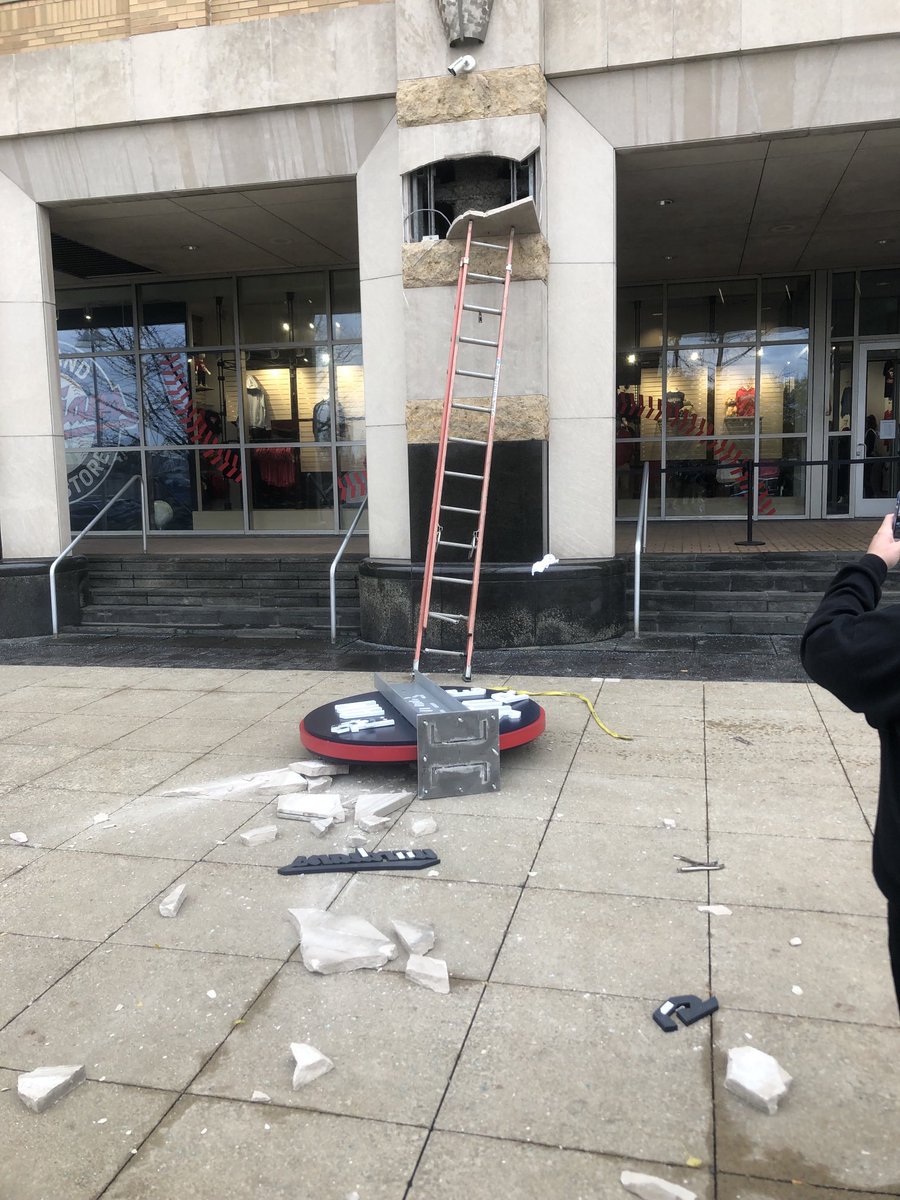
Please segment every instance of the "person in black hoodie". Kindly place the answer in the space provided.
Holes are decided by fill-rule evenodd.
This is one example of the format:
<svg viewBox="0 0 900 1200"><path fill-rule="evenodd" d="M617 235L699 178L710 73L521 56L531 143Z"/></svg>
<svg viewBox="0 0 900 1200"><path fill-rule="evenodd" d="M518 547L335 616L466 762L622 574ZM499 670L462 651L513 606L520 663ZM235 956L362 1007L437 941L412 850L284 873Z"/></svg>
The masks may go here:
<svg viewBox="0 0 900 1200"><path fill-rule="evenodd" d="M873 851L873 870L876 883L888 901L888 943L895 989L900 1008L900 605L878 606L888 569L900 563L900 541L893 537L893 512L887 515L858 563L843 568L836 574L801 639L801 659L809 676L853 711L861 713L880 736L880 779Z"/></svg>

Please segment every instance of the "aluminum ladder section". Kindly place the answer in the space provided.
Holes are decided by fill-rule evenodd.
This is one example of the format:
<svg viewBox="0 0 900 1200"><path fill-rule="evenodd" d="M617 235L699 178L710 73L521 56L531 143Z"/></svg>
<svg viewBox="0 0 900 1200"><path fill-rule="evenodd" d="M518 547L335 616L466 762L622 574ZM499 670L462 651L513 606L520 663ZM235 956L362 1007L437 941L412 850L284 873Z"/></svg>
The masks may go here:
<svg viewBox="0 0 900 1200"><path fill-rule="evenodd" d="M459 269L452 335L438 447L438 455L413 669L418 672L422 653L464 658L463 680L471 681L475 623L502 356L516 227L509 226L505 244L474 239L475 219L469 219ZM427 646L428 626L433 621L466 627L465 650L448 650ZM472 248L505 251L506 257L503 276L471 270ZM456 384L459 377L490 381L491 392L489 404L456 400ZM461 593L461 602L453 611L435 610L430 606L434 581ZM466 542L444 536L444 523L452 513L451 519L473 517L474 529ZM474 356L477 348L491 347L495 356L491 371L460 366L461 352ZM496 285L502 289L497 299L488 305L466 295L469 283ZM464 493L473 493L465 504L447 504L443 498L447 478L460 480ZM458 565L458 557L441 562L442 548L468 553L465 572L441 573L441 566ZM478 470L458 469L469 464L457 462L463 447L479 446L483 454ZM478 314L478 325L489 322L485 338L462 333L466 313ZM458 413L466 414L465 436L453 432L459 425ZM479 414L473 420L468 414Z"/></svg>

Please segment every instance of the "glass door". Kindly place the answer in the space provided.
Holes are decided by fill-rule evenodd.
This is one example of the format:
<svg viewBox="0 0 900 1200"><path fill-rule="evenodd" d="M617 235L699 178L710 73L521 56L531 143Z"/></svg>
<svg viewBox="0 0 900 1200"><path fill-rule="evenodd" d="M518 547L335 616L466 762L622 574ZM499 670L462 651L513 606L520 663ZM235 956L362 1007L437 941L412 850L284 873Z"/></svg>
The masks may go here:
<svg viewBox="0 0 900 1200"><path fill-rule="evenodd" d="M854 516L881 516L889 509L900 486L900 443L895 406L895 372L900 366L900 342L860 344L853 412L853 431L852 444L855 458L866 460L852 468Z"/></svg>

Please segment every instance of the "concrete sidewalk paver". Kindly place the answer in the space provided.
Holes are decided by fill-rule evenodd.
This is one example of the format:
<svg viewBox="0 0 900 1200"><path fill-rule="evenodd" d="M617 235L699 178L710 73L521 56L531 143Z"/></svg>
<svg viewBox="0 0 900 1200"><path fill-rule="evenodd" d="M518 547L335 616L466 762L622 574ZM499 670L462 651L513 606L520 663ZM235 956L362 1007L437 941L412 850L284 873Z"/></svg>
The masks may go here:
<svg viewBox="0 0 900 1200"><path fill-rule="evenodd" d="M576 698L547 697L548 732L533 744L503 754L500 792L416 802L368 840L368 848L432 845L443 861L425 872L280 878L273 869L302 854L344 850L353 817L317 839L307 824L278 819L273 794L258 791L219 801L172 791L282 767L304 756L296 726L313 707L373 689L371 674L329 671L0 665L0 1089L0 1167L0 1188L14 1180L14 1200L111 1200L316 1195L328 1200L459 1200L616 1200L622 1168L659 1175L709 1200L860 1200L900 1193L900 1151L890 1115L898 1110L900 1035L885 946L885 906L871 879L870 840L878 772L876 734L814 685L671 679L492 675L490 681L531 691L584 692L605 724L633 740L610 739ZM405 952L381 970L320 977L303 967L287 908L311 905L366 918L390 936L392 918L431 921L451 978L450 996L435 995L404 978ZM726 1049L747 1043L773 1052L796 1080L775 1117L759 1113L723 1089ZM84 1062L89 1080L41 1116L26 1111L15 1095L15 1072L60 1062ZM667 1036L650 1017L669 994L718 995L719 1013ZM416 767L355 768L334 787L347 801L368 790L416 790ZM307 1040L334 1059L335 1070L295 1094L290 1041ZM724 871L679 874L673 854L723 859ZM158 916L159 899L183 880L188 898L174 921ZM276 842L246 848L238 833L271 822L280 830ZM437 832L415 839L410 822L424 812L435 816ZM697 911L710 901L730 906L729 917ZM7 839L20 829L35 843L22 848ZM255 1087L270 1093L270 1104L250 1103Z"/></svg>

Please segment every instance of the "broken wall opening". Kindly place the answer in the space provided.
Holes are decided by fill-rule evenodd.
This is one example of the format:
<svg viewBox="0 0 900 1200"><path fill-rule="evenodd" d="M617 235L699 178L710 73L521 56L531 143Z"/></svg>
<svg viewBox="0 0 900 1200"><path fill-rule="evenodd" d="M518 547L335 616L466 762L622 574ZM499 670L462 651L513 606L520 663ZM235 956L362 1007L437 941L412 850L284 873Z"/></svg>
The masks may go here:
<svg viewBox="0 0 900 1200"><path fill-rule="evenodd" d="M535 194L536 158L534 154L522 161L496 156L478 156L437 161L419 168L408 175L408 221L407 239L416 242L429 238L444 239L451 223L458 216L470 209L485 211L506 205Z"/></svg>

